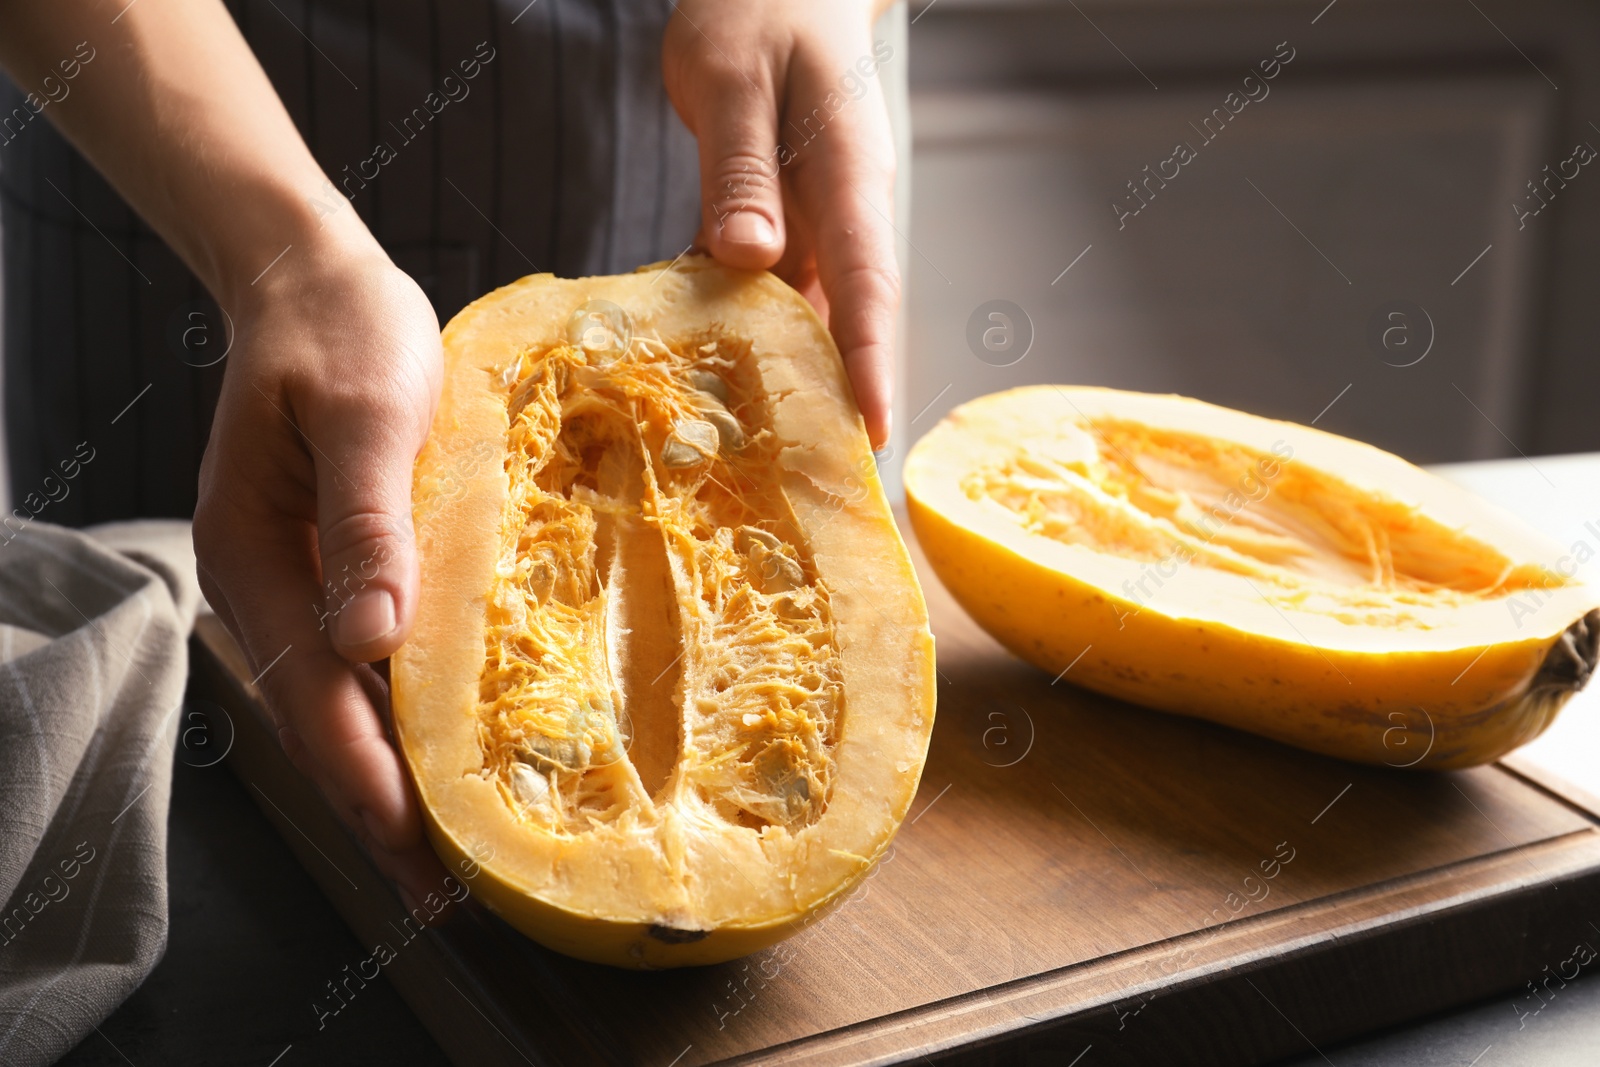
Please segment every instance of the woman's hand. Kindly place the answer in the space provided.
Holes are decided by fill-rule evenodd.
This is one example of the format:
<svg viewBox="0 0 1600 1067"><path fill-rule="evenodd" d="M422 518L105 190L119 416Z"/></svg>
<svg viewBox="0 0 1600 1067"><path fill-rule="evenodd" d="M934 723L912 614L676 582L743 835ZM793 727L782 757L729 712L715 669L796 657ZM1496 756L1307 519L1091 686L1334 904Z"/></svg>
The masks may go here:
<svg viewBox="0 0 1600 1067"><path fill-rule="evenodd" d="M410 908L441 888L445 872L423 837L418 806L402 763L386 732L387 685L367 663L386 657L402 644L416 611L418 564L411 523L412 464L427 435L442 379L439 328L431 306L416 285L369 240L352 248L295 248L230 303L236 333L203 467L194 536L204 594L242 647L265 695L283 747L298 768L313 780L387 875L398 882Z"/></svg>
<svg viewBox="0 0 1600 1067"><path fill-rule="evenodd" d="M875 52L870 28L878 11L869 0L813 0L754 3L744 0L681 0L664 36L663 69L667 90L682 119L699 140L702 199L701 244L718 260L734 267L772 269L806 295L827 319L844 359L874 449L888 442L893 384L893 340L899 296L891 200L895 162L892 137L877 68L896 59L883 45Z"/></svg>
<svg viewBox="0 0 1600 1067"><path fill-rule="evenodd" d="M20 84L38 87L56 60L88 41L99 56L48 114L187 263L232 318L232 349L203 467L194 531L202 591L244 650L289 754L413 902L444 891L444 870L423 838L417 802L385 728L386 686L370 666L402 644L415 612L418 567L410 520L411 467L429 428L442 376L438 323L424 295L390 260L321 171L220 0L176 0L122 6L113 19L99 0L59 0L51 5L0 3L0 61Z"/></svg>

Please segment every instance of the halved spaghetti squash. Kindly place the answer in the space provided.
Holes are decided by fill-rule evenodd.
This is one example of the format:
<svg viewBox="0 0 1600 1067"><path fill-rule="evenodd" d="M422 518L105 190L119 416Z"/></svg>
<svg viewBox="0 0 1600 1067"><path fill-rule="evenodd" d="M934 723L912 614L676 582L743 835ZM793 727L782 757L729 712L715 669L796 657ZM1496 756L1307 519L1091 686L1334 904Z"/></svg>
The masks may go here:
<svg viewBox="0 0 1600 1067"><path fill-rule="evenodd" d="M435 847L449 863L478 863L473 889L512 924L556 950L602 963L647 967L714 962L751 952L784 936L851 887L884 851L914 796L935 712L932 643L919 586L885 500L846 375L827 331L801 296L770 275L731 271L694 258L625 276L571 280L535 275L481 298L445 328L446 378L431 437L417 463L413 506L423 571L417 625L393 664L395 730L417 785Z"/></svg>
<svg viewBox="0 0 1600 1067"><path fill-rule="evenodd" d="M1575 580L1575 558L1473 495L1378 449L1328 433L1186 399L1091 388L1037 386L986 396L956 409L911 450L905 475L913 528L938 576L975 619L1013 652L1070 682L1151 707L1213 720L1326 754L1390 766L1457 767L1486 762L1537 736L1594 669L1600 624L1595 590Z"/></svg>

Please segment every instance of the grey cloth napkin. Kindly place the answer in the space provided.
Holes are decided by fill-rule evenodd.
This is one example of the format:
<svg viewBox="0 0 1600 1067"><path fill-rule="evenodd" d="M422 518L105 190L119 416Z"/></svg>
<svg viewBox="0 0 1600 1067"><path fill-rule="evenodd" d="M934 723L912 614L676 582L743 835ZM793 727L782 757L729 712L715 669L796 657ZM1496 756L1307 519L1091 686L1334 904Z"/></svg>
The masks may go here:
<svg viewBox="0 0 1600 1067"><path fill-rule="evenodd" d="M20 529L0 523L0 900L0 1065L50 1064L77 1044L142 982L163 954L167 936L166 839L174 740L187 676L187 639L199 602L189 523L162 520L117 524L80 532L35 521Z"/></svg>

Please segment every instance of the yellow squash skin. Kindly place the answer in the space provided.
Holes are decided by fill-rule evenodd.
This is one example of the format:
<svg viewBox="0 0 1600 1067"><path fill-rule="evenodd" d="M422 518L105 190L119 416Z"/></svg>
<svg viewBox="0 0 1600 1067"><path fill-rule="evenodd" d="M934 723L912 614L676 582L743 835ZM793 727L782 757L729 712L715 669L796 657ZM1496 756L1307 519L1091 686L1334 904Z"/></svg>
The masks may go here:
<svg viewBox="0 0 1600 1067"><path fill-rule="evenodd" d="M526 278L475 301L444 329L445 380L431 435L416 463L413 507L422 570L416 624L391 666L395 733L416 787L431 842L449 869L508 923L552 949L593 962L644 969L716 963L750 953L796 932L844 898L888 848L916 792L934 719L934 654L921 590L890 512L840 358L825 327L802 297L768 273L726 270L699 256L627 275L586 279Z"/></svg>
<svg viewBox="0 0 1600 1067"><path fill-rule="evenodd" d="M1042 387L984 397L957 410L913 449L905 471L910 515L917 537L940 580L980 625L1018 656L1067 681L1138 704L1217 722L1331 756L1394 767L1455 768L1490 762L1540 734L1592 669L1600 623L1593 590L1570 582L1521 592L1529 610L1512 612L1503 600L1435 610L1418 632L1316 618L1262 596L1264 581L1227 574L1189 577L1186 563L1162 558L1162 593L1139 597L1137 580L1156 593L1150 560L1107 559L1108 551L1040 536L959 486L964 475L1007 454L1036 427L1105 419L1245 443L1256 455L1289 454L1282 467L1300 463L1336 473L1359 494L1385 494L1404 505L1397 515L1439 514L1444 526L1490 543L1514 561L1555 563L1562 553L1484 502L1383 452L1331 435L1175 397L1153 397L1110 390Z"/></svg>
<svg viewBox="0 0 1600 1067"><path fill-rule="evenodd" d="M722 926L695 940L662 941L663 930L651 923L622 921L552 904L529 892L517 878L506 874L502 863L495 862L492 852L483 851L483 859L468 852L462 843L471 834L445 825L424 805L424 822L437 855L474 895L522 933L550 949L572 957L623 968L645 970L716 964L755 953L802 930L842 902L870 868L842 883L831 897L818 901L801 914L779 917L766 923L744 927Z"/></svg>

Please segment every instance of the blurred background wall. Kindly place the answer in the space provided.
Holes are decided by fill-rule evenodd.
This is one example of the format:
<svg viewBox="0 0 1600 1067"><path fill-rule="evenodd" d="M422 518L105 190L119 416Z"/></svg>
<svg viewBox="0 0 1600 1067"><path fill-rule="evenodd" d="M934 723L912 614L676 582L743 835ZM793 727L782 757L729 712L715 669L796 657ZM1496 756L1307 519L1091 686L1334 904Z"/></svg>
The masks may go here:
<svg viewBox="0 0 1600 1067"><path fill-rule="evenodd" d="M1549 0L1314 0L1270 3L1067 0L911 0L908 50L914 155L908 282L907 390L898 413L910 442L966 398L1027 383L1063 382L1185 394L1362 438L1420 463L1600 449L1600 423L1591 412L1600 388L1600 161L1582 162L1600 143L1600 5Z"/></svg>

